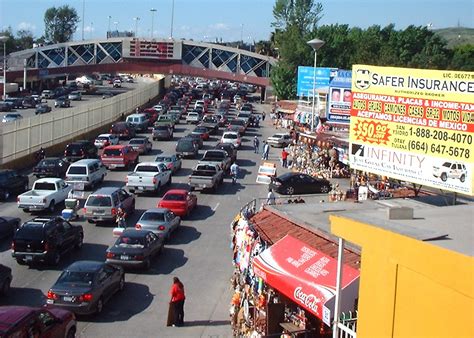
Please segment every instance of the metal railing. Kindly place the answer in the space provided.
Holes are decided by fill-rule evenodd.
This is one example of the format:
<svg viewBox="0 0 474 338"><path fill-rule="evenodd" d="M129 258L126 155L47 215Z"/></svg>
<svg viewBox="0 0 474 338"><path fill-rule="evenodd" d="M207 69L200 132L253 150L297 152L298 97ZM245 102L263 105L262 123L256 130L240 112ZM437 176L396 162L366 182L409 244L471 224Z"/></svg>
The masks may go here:
<svg viewBox="0 0 474 338"><path fill-rule="evenodd" d="M340 320L337 326L338 328L337 337L340 338L356 338L357 334L357 319L358 313L359 312L355 311L353 312L341 313L340 318Z"/></svg>

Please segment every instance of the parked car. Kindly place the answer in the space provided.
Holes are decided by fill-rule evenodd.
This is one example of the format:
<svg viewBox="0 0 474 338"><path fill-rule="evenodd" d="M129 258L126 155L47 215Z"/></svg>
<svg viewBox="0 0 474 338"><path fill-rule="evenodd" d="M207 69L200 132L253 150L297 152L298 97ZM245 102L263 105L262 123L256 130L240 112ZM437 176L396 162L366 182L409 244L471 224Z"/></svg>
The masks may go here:
<svg viewBox="0 0 474 338"><path fill-rule="evenodd" d="M148 137L139 137L131 139L128 143L128 145L132 147L133 150L138 151L139 154L145 154L149 153L152 149L153 145L152 144L149 140Z"/></svg>
<svg viewBox="0 0 474 338"><path fill-rule="evenodd" d="M82 159L93 158L97 158L98 151L94 144L90 141L86 140L78 140L67 145L64 154L64 160L68 162L73 162Z"/></svg>
<svg viewBox="0 0 474 338"><path fill-rule="evenodd" d="M2 119L2 123L7 123L16 121L21 119L24 117L21 114L17 113L9 113L5 115L4 115Z"/></svg>
<svg viewBox="0 0 474 338"><path fill-rule="evenodd" d="M0 238L6 238L12 236L14 233L19 227L21 223L21 219L16 217L0 216Z"/></svg>
<svg viewBox="0 0 474 338"><path fill-rule="evenodd" d="M171 210L164 208L153 208L145 211L137 222L135 228L139 230L143 230L152 231L156 235L163 239L167 240L171 237L171 233L179 227L181 223L181 218L173 213Z"/></svg>
<svg viewBox="0 0 474 338"><path fill-rule="evenodd" d="M135 198L133 194L130 194L122 188L110 187L101 188L88 196L84 206L84 216L89 223L100 222L106 222L115 223L118 209L121 206L126 213L127 217L135 212Z"/></svg>
<svg viewBox="0 0 474 338"><path fill-rule="evenodd" d="M106 263L128 267L141 267L147 270L149 269L153 258L163 250L164 239L158 236L151 231L147 230L125 229L113 245L107 249L106 256Z"/></svg>
<svg viewBox="0 0 474 338"><path fill-rule="evenodd" d="M22 209L25 212L47 210L51 213L55 211L56 205L63 203L67 197L72 187L68 185L65 181L59 178L43 178L34 182L32 189L29 191L25 192L17 197L17 202L18 208Z"/></svg>
<svg viewBox="0 0 474 338"><path fill-rule="evenodd" d="M238 132L234 131L227 131L225 132L224 132L221 138L220 143L228 143L232 144L237 150L239 148L241 144L241 140L240 135Z"/></svg>
<svg viewBox="0 0 474 338"><path fill-rule="evenodd" d="M42 307L38 308L23 306L0 306L0 331L3 337L17 337L21 338L38 337L65 337L70 338L74 337L77 330L77 324L75 316L72 312L63 309L55 308L48 308Z"/></svg>
<svg viewBox="0 0 474 338"><path fill-rule="evenodd" d="M4 201L8 199L12 194L24 192L28 190L29 181L28 176L20 174L15 170L6 169L0 169L0 198L4 200Z"/></svg>
<svg viewBox="0 0 474 338"><path fill-rule="evenodd" d="M114 145L105 147L102 153L101 158L102 163L109 169L122 168L133 168L138 164L139 160L139 155L138 151L133 150L132 146L126 145Z"/></svg>
<svg viewBox="0 0 474 338"><path fill-rule="evenodd" d="M125 285L125 277L123 269L121 267L104 262L92 261L76 261L63 270L61 274L57 280L47 293L47 298L46 303L55 307L67 309L77 314L82 314L101 313L104 305L117 291L122 291Z"/></svg>
<svg viewBox="0 0 474 338"><path fill-rule="evenodd" d="M324 193L328 193L331 189L331 185L328 180L324 179L315 178L309 175L300 173L293 172L289 172L275 178L273 178L269 186L271 188L276 192L284 195L305 194Z"/></svg>
<svg viewBox="0 0 474 338"><path fill-rule="evenodd" d="M118 122L113 124L112 124L111 128L109 132L112 134L118 135L120 139L129 139L135 137L136 133L135 129L133 126L126 122Z"/></svg>
<svg viewBox="0 0 474 338"><path fill-rule="evenodd" d="M13 278L12 273L12 269L9 267L2 264L0 264L0 295L6 296L9 293L11 284ZM0 332L4 333L1 330L1 325L3 324L0 324Z"/></svg>
<svg viewBox="0 0 474 338"><path fill-rule="evenodd" d="M91 188L91 189L97 185L103 182L106 175L107 175L107 171L105 167L100 160L96 159L84 159L75 162L70 165L66 173L66 182L72 186L73 190L85 190Z"/></svg>
<svg viewBox="0 0 474 338"><path fill-rule="evenodd" d="M68 99L71 100L77 101L82 100L82 93L79 91L74 91L70 93L69 92Z"/></svg>
<svg viewBox="0 0 474 338"><path fill-rule="evenodd" d="M178 141L178 142L175 150L177 155L183 157L189 157L196 158L198 155L199 144L197 140L190 138L183 138Z"/></svg>
<svg viewBox="0 0 474 338"><path fill-rule="evenodd" d="M186 117L186 123L197 124L201 121L201 115L197 112L189 112Z"/></svg>
<svg viewBox="0 0 474 338"><path fill-rule="evenodd" d="M277 147L287 147L292 141L292 139L289 133L276 133L271 136L267 138L267 142L270 146Z"/></svg>
<svg viewBox="0 0 474 338"><path fill-rule="evenodd" d="M70 107L70 99L65 96L61 96L56 99L54 104L56 108L57 107L62 107L60 108Z"/></svg>
<svg viewBox="0 0 474 338"><path fill-rule="evenodd" d="M101 134L95 139L94 144L95 146L100 149L110 145L115 145L119 144L119 138L117 135L113 134Z"/></svg>
<svg viewBox="0 0 474 338"><path fill-rule="evenodd" d="M50 107L47 103L41 103L36 105L35 113L36 115L50 112L52 111L51 105Z"/></svg>
<svg viewBox="0 0 474 338"><path fill-rule="evenodd" d="M61 256L73 249L78 249L82 248L84 235L83 229L81 225L74 225L60 217L55 216L53 217L41 217L35 218L22 224L14 234L12 242L12 257L21 265L25 264L30 265L37 262L43 262L55 265L59 264Z"/></svg>
<svg viewBox="0 0 474 338"><path fill-rule="evenodd" d="M188 216L197 206L197 196L187 190L183 189L170 189L166 193L158 203L157 207L170 209L175 215L182 217Z"/></svg>
<svg viewBox="0 0 474 338"><path fill-rule="evenodd" d="M230 130L236 130L242 135L244 134L247 126L247 124L244 120L238 119L233 119L228 121L228 125L227 129Z"/></svg>
<svg viewBox="0 0 474 338"><path fill-rule="evenodd" d="M200 125L198 126L204 127L206 128L209 134L216 134L219 129L219 120L217 116L215 115L208 115L204 116Z"/></svg>
<svg viewBox="0 0 474 338"><path fill-rule="evenodd" d="M153 140L172 140L173 136L173 130L170 126L164 125L160 125L158 126L154 126L152 132L152 136Z"/></svg>
<svg viewBox="0 0 474 338"><path fill-rule="evenodd" d="M60 158L56 158L45 158L40 161L33 169L33 173L37 178L46 177L56 177L61 178L65 177L66 172L69 166L69 163Z"/></svg>
<svg viewBox="0 0 474 338"><path fill-rule="evenodd" d="M159 162L164 164L167 168L171 170L173 174L180 170L182 166L182 160L175 154L160 154L155 157L155 162Z"/></svg>

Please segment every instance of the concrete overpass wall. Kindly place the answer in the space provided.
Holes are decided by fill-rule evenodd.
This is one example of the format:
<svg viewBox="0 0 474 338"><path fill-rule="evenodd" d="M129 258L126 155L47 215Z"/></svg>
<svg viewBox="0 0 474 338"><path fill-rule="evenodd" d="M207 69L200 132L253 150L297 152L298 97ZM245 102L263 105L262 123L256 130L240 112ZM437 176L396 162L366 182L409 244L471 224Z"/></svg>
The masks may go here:
<svg viewBox="0 0 474 338"><path fill-rule="evenodd" d="M118 95L108 99L85 104L75 107L61 109L52 113L43 114L1 125L0 130L0 166L21 167L23 162L25 167L32 156L40 147L53 151L46 154L59 151L56 146L85 137L92 131L99 130L119 119L122 114L126 115L134 111L136 107L141 106L161 93L164 87L163 79L159 81L149 80L144 84L129 92Z"/></svg>

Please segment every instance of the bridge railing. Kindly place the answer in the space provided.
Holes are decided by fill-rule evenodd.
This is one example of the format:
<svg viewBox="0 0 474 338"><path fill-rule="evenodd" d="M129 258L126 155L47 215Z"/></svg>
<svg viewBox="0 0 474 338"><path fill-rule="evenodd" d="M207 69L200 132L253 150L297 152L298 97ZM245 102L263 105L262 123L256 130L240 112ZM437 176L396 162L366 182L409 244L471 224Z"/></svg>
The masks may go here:
<svg viewBox="0 0 474 338"><path fill-rule="evenodd" d="M154 81L139 86L133 90L105 100L101 100L86 104L82 104L76 107L66 108L56 110L52 113L43 114L21 119L11 123L5 123L0 126L0 166L34 153L41 147L46 148L77 138L82 135L116 121L123 114L128 114L137 107L147 102L159 94L160 87L158 82Z"/></svg>

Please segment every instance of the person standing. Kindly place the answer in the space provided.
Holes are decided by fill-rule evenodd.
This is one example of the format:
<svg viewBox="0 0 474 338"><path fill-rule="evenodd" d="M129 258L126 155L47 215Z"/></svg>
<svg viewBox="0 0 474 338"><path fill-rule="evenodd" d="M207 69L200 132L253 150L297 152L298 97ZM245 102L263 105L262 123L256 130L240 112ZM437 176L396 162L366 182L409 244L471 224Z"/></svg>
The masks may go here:
<svg viewBox="0 0 474 338"><path fill-rule="evenodd" d="M230 171L232 178L232 184L236 184L239 174L240 169L237 163L235 162L231 165L230 170Z"/></svg>
<svg viewBox="0 0 474 338"><path fill-rule="evenodd" d="M254 149L254 153L258 154L259 152L259 140L257 136L255 136L253 141Z"/></svg>
<svg viewBox="0 0 474 338"><path fill-rule="evenodd" d="M171 304L173 315L173 322L172 326L182 326L184 323L184 307L185 297L184 286L182 282L180 281L178 277L173 277L173 283L170 291L171 297L170 306Z"/></svg>
<svg viewBox="0 0 474 338"><path fill-rule="evenodd" d="M270 187L269 189L269 193L268 191L266 203L268 205L275 205L276 203L276 201L274 193L272 189Z"/></svg>
<svg viewBox="0 0 474 338"><path fill-rule="evenodd" d="M263 155L262 159L264 160L268 160L269 151L270 149L269 145L265 140L264 142L263 151Z"/></svg>
<svg viewBox="0 0 474 338"><path fill-rule="evenodd" d="M265 119L266 113L263 111L262 114L262 123Z"/></svg>
<svg viewBox="0 0 474 338"><path fill-rule="evenodd" d="M286 168L288 167L287 162L288 155L289 153L285 150L287 149L283 148L281 153L282 167Z"/></svg>

